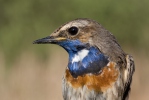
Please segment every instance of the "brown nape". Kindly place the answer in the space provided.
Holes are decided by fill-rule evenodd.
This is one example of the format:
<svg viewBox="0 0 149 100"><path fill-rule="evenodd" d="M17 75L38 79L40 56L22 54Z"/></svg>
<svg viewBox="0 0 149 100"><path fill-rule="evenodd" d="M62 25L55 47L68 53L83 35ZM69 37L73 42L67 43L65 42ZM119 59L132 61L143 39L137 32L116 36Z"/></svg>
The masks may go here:
<svg viewBox="0 0 149 100"><path fill-rule="evenodd" d="M87 86L88 89L97 91L98 92L103 92L105 91L112 86L113 83L117 80L119 73L117 69L115 69L115 65L117 65L113 62L110 62L108 66L106 66L103 68L101 73L97 75L91 74L92 75L88 74L87 74L83 76L79 76L76 78L73 77L70 73L68 69L66 69L65 76L68 83L72 85L73 88L77 88L85 86L83 85Z"/></svg>
<svg viewBox="0 0 149 100"><path fill-rule="evenodd" d="M117 41L115 37L107 30L100 25L98 25L100 26L96 28L97 31L96 32L92 39L93 40L93 44L97 46L100 50L101 52L108 56L110 60L116 62L118 65L120 61L122 65L123 62L125 64L126 63L125 58L126 53L125 55L125 53L120 46Z"/></svg>

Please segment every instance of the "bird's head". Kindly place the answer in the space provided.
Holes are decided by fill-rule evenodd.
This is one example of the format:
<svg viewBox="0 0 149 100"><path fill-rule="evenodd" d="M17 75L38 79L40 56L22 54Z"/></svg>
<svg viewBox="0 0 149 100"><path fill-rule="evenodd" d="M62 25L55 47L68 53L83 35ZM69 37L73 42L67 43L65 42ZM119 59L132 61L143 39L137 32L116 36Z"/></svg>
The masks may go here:
<svg viewBox="0 0 149 100"><path fill-rule="evenodd" d="M79 66L81 66L83 60L84 61L85 61L84 67L81 67L82 68L81 71L79 67L70 67L70 70L72 70L72 73L78 74L75 76L82 75L82 70L85 72L84 70L91 62L92 64L93 60L100 62L99 66L105 66L107 63L108 61L106 56L105 58L105 55L112 58L112 57L110 53L112 52L113 55L115 52L119 52L120 48L116 41L114 37L110 32L103 28L100 24L95 21L88 19L76 19L65 24L60 27L49 36L38 40L34 41L34 44L57 44L64 48L69 54L69 64L76 64L73 62L77 62ZM94 69L92 69L89 67L88 66L89 69L98 71L102 68L100 67L99 67L96 69L95 67L91 67ZM91 71L86 70L86 74L87 73ZM79 72L77 72L79 68L80 71ZM90 56L88 59L87 56ZM86 64L87 61L89 64ZM95 63L94 63L96 67L97 67Z"/></svg>
<svg viewBox="0 0 149 100"><path fill-rule="evenodd" d="M93 44L92 40L92 36L93 36L95 30L95 26L91 20L87 19L76 19L76 20L69 22L65 24L60 27L49 36L41 39L39 39L35 41L34 42L34 43L39 44L45 44L49 43L53 44L57 44L63 47L68 53L72 52L76 52L80 50L88 47L88 46Z"/></svg>

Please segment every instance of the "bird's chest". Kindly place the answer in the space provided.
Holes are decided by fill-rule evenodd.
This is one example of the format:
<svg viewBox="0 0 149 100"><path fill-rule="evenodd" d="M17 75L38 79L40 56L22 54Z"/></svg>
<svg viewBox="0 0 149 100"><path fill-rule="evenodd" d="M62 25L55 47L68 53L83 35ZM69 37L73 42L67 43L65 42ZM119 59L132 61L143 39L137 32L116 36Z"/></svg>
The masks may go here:
<svg viewBox="0 0 149 100"><path fill-rule="evenodd" d="M111 100L106 98L108 97L106 96L112 97L116 96L118 92L117 86L118 88L119 86L117 85L121 85L117 82L121 80L119 80L119 74L117 69L115 69L115 63L112 62L110 63L102 69L101 73L97 74L88 74L81 76L76 77L78 78L74 78L70 73L68 69L67 68L63 79L63 94L64 100L97 100L95 99L104 100Z"/></svg>

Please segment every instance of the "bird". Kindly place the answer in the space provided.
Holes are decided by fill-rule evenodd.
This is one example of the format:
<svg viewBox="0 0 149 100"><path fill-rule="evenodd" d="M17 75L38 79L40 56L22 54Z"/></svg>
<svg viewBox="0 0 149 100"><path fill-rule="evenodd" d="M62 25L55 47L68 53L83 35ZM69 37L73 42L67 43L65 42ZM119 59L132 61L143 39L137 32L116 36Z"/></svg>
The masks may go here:
<svg viewBox="0 0 149 100"><path fill-rule="evenodd" d="M65 49L68 53L69 57L68 58L68 64L65 70L62 80L62 89L63 99L66 100L127 100L129 99L129 95L131 88L132 78L135 70L135 66L134 61L132 56L124 52L113 34L102 26L101 24L94 20L87 18L79 18L68 22L62 25L58 28L50 35L44 38L38 39L33 42L33 44L56 44L60 46Z"/></svg>

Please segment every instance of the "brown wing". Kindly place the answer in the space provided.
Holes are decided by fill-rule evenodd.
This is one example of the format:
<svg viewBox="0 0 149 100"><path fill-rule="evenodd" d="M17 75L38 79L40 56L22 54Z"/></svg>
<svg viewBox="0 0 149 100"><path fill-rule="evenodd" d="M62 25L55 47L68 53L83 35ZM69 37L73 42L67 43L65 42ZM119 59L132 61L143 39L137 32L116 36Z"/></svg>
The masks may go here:
<svg viewBox="0 0 149 100"><path fill-rule="evenodd" d="M130 86L132 81L132 77L135 70L135 66L134 61L132 56L128 55L126 55L126 59L127 65L124 71L124 82L125 86L124 87L124 91L123 100L128 100L129 96L129 91L131 90Z"/></svg>

